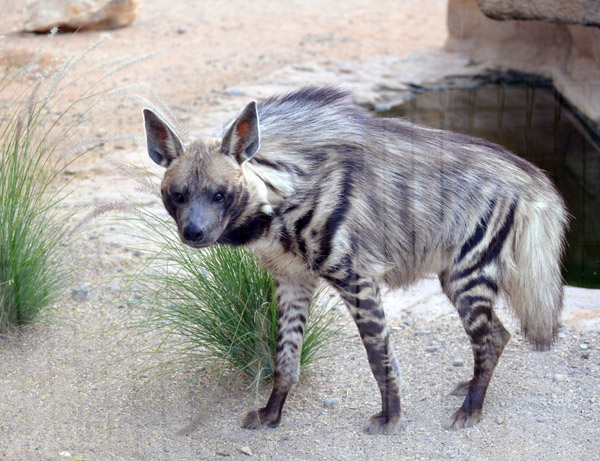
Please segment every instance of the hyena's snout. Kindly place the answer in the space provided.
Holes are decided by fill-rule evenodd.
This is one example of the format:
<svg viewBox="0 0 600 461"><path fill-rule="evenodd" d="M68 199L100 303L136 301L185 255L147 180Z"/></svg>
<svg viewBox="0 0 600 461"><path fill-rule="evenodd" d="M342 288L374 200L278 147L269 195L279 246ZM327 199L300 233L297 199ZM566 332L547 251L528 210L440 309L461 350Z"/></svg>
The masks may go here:
<svg viewBox="0 0 600 461"><path fill-rule="evenodd" d="M204 239L205 235L205 231L202 227L195 223L191 222L184 226L182 230L182 234L184 239L188 242L196 244L201 244Z"/></svg>
<svg viewBox="0 0 600 461"><path fill-rule="evenodd" d="M204 207L191 207L182 211L178 221L179 235L182 243L197 248L205 247L210 245L218 239L222 231L222 222L217 213L213 213L208 209Z"/></svg>

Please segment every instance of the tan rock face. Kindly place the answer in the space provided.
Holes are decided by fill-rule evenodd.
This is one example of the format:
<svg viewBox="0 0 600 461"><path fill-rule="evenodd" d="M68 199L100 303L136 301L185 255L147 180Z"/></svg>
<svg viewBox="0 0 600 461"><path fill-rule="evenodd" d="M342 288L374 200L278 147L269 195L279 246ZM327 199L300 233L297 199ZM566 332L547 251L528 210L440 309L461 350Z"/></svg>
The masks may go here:
<svg viewBox="0 0 600 461"><path fill-rule="evenodd" d="M113 29L129 25L135 18L142 0L27 0L23 7L24 30L31 32L46 32L57 26L60 30Z"/></svg>
<svg viewBox="0 0 600 461"><path fill-rule="evenodd" d="M456 51L489 68L515 70L540 75L551 78L557 88L574 106L600 126L600 28L574 24L554 23L547 21L495 21L484 15L477 5L483 1L498 3L491 0L449 0L448 9L448 27L449 37L445 47L451 51ZM558 3L558 0L545 2L534 0L531 4L542 3ZM583 1L574 1L570 3L586 3Z"/></svg>
<svg viewBox="0 0 600 461"><path fill-rule="evenodd" d="M487 16L494 19L505 20L518 19L543 20L552 22L589 25L600 25L600 2L597 0L476 0L481 11Z"/></svg>

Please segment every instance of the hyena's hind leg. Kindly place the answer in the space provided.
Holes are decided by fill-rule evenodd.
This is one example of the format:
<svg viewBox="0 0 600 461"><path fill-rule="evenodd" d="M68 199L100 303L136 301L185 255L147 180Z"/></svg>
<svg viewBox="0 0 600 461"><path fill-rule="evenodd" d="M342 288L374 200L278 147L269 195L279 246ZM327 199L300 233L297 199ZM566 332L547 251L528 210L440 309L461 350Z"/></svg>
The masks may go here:
<svg viewBox="0 0 600 461"><path fill-rule="evenodd" d="M387 327L379 290L375 283L349 270L344 279L327 278L338 290L357 326L363 343L365 347L372 372L379 386L382 402L382 410L370 418L369 422L365 429L368 434L395 434L399 431L401 411L399 392L399 367L396 360Z"/></svg>
<svg viewBox="0 0 600 461"><path fill-rule="evenodd" d="M265 407L248 413L242 423L242 428L255 429L278 426L280 420L284 403L292 385L298 382L299 374L301 350L308 312L316 284L315 280L299 281L301 280L285 281L279 281L276 292L278 303L278 328L273 389L270 397Z"/></svg>
<svg viewBox="0 0 600 461"><path fill-rule="evenodd" d="M466 396L462 405L444 424L445 429L457 429L473 426L480 421L483 403L489 383L500 356L505 346L510 339L510 335L497 317L493 310L493 306L498 294L498 285L493 276L495 271L481 271L465 279L454 275L449 277L445 274L440 275L443 289L455 306L458 312L471 343L474 357L474 374L470 381L460 382L451 393L455 395Z"/></svg>

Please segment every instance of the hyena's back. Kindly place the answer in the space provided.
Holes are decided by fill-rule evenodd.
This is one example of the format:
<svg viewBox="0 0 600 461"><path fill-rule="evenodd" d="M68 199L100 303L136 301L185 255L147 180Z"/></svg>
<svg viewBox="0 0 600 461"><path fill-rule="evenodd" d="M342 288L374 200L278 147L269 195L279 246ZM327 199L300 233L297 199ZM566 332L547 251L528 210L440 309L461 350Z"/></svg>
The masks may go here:
<svg viewBox="0 0 600 461"><path fill-rule="evenodd" d="M311 242L310 236L296 235L304 241L306 260L321 260L320 269L334 265L343 253L353 253L353 264L392 287L405 286L429 273L439 273L452 300L457 301L455 292L479 277L482 285L489 281L497 285L496 294L504 296L521 320L522 329L536 348L547 349L555 336L562 303L562 282L560 263L567 217L563 202L548 178L536 167L492 143L460 134L421 127L400 119L373 118L352 104L344 93L329 89L310 89L259 104L262 146L254 161L265 164L270 161L288 166L289 174L277 172L271 186L276 190L278 179L295 192L289 199L306 207L325 222L332 216L340 221L331 246L331 255L324 264L320 244L324 228L317 226L317 242Z"/></svg>

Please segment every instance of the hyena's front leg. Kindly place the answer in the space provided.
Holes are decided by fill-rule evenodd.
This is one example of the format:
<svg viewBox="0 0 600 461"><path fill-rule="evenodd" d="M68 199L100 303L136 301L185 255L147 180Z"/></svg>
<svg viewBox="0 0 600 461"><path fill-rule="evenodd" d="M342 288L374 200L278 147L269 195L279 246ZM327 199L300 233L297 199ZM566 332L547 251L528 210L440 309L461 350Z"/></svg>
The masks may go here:
<svg viewBox="0 0 600 461"><path fill-rule="evenodd" d="M370 434L384 433L389 434L398 433L401 413L399 391L399 369L390 339L381 302L379 290L375 283L351 273L343 280L329 279L339 291L347 306L359 330L360 335L366 350L371 369L380 389L382 401L382 411L371 417L365 431Z"/></svg>
<svg viewBox="0 0 600 461"><path fill-rule="evenodd" d="M296 281L279 281L277 286L278 314L278 329L273 389L270 397L265 407L248 413L242 423L242 427L250 429L258 429L264 427L276 427L279 423L284 403L292 385L298 382L299 374L301 350L308 312L315 286L315 280Z"/></svg>

